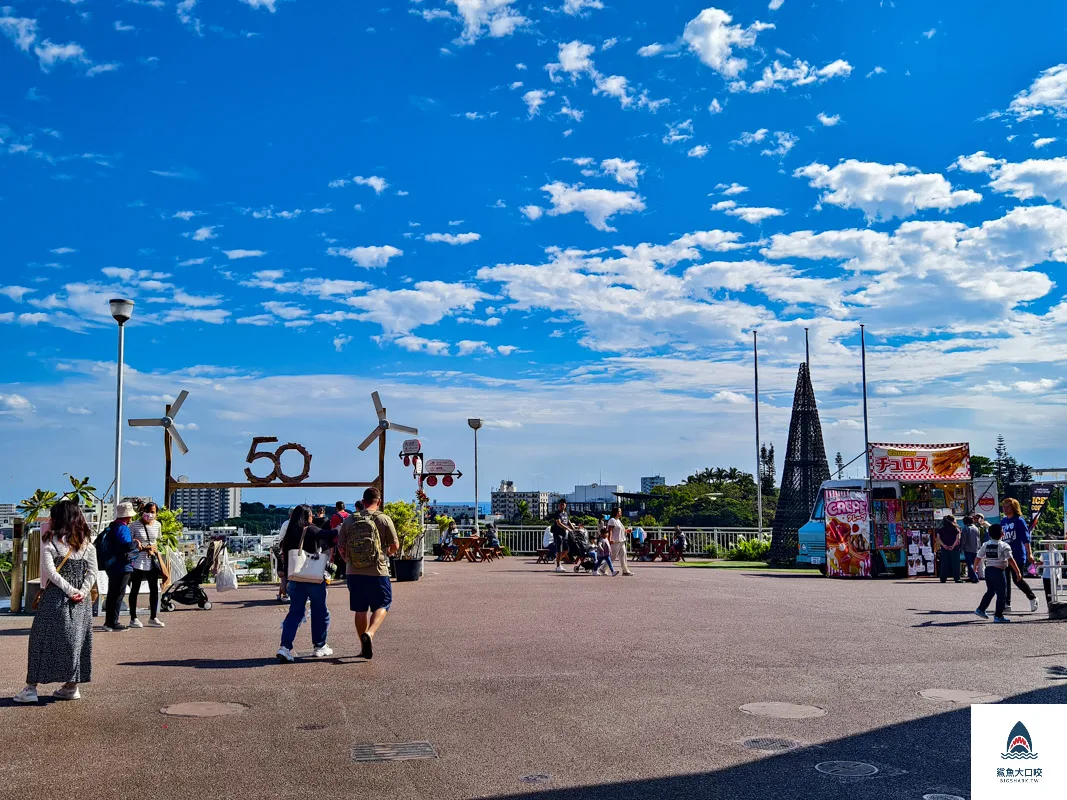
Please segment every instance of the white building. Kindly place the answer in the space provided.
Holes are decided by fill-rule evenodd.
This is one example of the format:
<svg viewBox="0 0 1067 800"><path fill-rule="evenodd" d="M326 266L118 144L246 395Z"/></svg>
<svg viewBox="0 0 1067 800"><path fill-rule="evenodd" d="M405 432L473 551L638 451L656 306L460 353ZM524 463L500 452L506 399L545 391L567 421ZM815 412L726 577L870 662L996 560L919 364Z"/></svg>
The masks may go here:
<svg viewBox="0 0 1067 800"><path fill-rule="evenodd" d="M552 504L559 495L555 493L544 491L516 491L513 481L501 481L499 489L491 492L491 514L510 520L519 518L519 503L525 501L530 515L537 519L548 519L553 512Z"/></svg>
<svg viewBox="0 0 1067 800"><path fill-rule="evenodd" d="M609 514L620 503L615 494L624 492L622 485L599 484L594 483L589 485L576 485L573 492L565 495L570 512L582 514Z"/></svg>
<svg viewBox="0 0 1067 800"><path fill-rule="evenodd" d="M177 480L177 486L173 491L168 506L173 509L182 509L181 521L188 527L209 527L230 518L239 516L241 512L241 488L218 489L212 488L181 488L180 484L189 480L181 475Z"/></svg>
<svg viewBox="0 0 1067 800"><path fill-rule="evenodd" d="M657 476L643 477L640 479L641 483L641 494L651 494L653 487L666 485L665 479L663 476L655 475Z"/></svg>
<svg viewBox="0 0 1067 800"><path fill-rule="evenodd" d="M15 503L0 503L0 527L7 527L12 526L14 518L18 516Z"/></svg>
<svg viewBox="0 0 1067 800"><path fill-rule="evenodd" d="M444 515L456 520L473 520L475 513L475 506L471 504L439 503L430 503L428 507L434 517Z"/></svg>

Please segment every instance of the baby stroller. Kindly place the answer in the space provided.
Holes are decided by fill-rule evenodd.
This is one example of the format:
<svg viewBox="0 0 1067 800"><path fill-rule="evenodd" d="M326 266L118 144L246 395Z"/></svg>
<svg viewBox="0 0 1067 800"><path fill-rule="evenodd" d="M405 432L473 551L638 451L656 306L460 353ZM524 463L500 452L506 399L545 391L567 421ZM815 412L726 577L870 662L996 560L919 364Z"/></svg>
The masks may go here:
<svg viewBox="0 0 1067 800"><path fill-rule="evenodd" d="M175 583L168 587L161 597L160 606L162 611L169 612L175 610L175 602L185 605L195 605L204 610L210 610L212 605L201 585L208 577L211 571L216 568L216 563L224 545L222 542L209 542L207 551L194 568Z"/></svg>
<svg viewBox="0 0 1067 800"><path fill-rule="evenodd" d="M590 573L596 568L595 550L589 543L584 530L580 528L571 533L569 544L569 553L575 564L574 571L579 572L583 569Z"/></svg>

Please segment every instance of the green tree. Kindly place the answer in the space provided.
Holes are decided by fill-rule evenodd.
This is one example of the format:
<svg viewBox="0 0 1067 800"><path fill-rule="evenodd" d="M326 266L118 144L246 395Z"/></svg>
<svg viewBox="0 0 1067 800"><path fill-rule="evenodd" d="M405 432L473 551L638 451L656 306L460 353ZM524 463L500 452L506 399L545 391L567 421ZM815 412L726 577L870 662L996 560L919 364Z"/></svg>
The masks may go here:
<svg viewBox="0 0 1067 800"><path fill-rule="evenodd" d="M404 557L412 557L414 549L422 535L418 521L415 504L402 501L395 501L385 504L382 510L392 521L397 532L400 543L400 548L398 554Z"/></svg>
<svg viewBox="0 0 1067 800"><path fill-rule="evenodd" d="M842 453L838 451L835 457L835 470L837 479L841 479L843 471L845 465Z"/></svg>
<svg viewBox="0 0 1067 800"><path fill-rule="evenodd" d="M774 494L776 483L775 452L773 442L769 445L765 444L761 445L759 458L761 491L765 495Z"/></svg>
<svg viewBox="0 0 1067 800"><path fill-rule="evenodd" d="M529 503L525 500L519 500L516 505L516 514L517 512L519 522L524 522L531 518Z"/></svg>
<svg viewBox="0 0 1067 800"><path fill-rule="evenodd" d="M23 500L16 506L16 510L25 518L27 524L32 524L45 512L51 509L57 501L58 496L56 492L37 489L30 497Z"/></svg>
<svg viewBox="0 0 1067 800"><path fill-rule="evenodd" d="M92 508L97 500L96 487L89 484L90 478L87 476L79 480L69 473L64 473L68 478L71 484L72 489L63 495L61 499L70 499L87 508Z"/></svg>
<svg viewBox="0 0 1067 800"><path fill-rule="evenodd" d="M973 454L970 458L970 465L973 478L992 476L995 474L995 462L991 459L987 457Z"/></svg>
<svg viewBox="0 0 1067 800"><path fill-rule="evenodd" d="M161 532L158 545L161 550L167 551L180 549L180 537L184 527L180 519L183 509L172 510L164 508L157 513L157 520L161 526Z"/></svg>

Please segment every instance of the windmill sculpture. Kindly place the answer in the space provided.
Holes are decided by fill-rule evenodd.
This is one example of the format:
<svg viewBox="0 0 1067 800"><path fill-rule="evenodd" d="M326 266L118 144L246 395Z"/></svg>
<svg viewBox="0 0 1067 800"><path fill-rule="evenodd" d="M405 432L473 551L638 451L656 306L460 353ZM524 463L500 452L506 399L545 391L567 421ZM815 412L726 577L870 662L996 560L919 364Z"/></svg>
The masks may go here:
<svg viewBox="0 0 1067 800"><path fill-rule="evenodd" d="M174 420L189 395L188 391L182 390L177 397L174 403L166 405L164 417L156 419L128 419L128 425L132 427L162 427L164 431L164 444L166 468L164 498L164 504L169 504L170 477L171 471L171 445L172 441L177 447L180 453L184 455L188 453L188 448L175 426Z"/></svg>
<svg viewBox="0 0 1067 800"><path fill-rule="evenodd" d="M359 446L359 451L364 451L377 439L379 443L379 473L380 483L379 488L382 494L384 504L384 483L385 469L386 435L387 431L391 430L412 435L418 435L418 429L411 427L392 423L387 419L386 408L382 406L379 393L375 390L371 395L378 419L378 425Z"/></svg>

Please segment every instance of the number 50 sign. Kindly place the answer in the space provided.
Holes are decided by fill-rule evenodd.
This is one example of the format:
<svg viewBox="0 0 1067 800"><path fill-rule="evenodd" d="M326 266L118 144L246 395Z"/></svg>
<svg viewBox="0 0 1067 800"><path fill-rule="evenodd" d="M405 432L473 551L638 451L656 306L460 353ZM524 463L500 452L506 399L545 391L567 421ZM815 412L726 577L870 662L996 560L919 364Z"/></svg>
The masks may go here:
<svg viewBox="0 0 1067 800"><path fill-rule="evenodd" d="M272 471L264 476L257 476L247 466L243 471L250 482L263 485L271 483L276 479L285 484L299 484L309 476L312 456L305 447L296 443L287 443L272 451L268 449L261 450L257 449L261 444L274 443L279 440L275 437L254 437L246 458L246 463L253 464L256 460L265 459L270 461L273 465ZM295 476L286 475L281 464L281 455L288 450L293 450L301 454L304 460L302 472Z"/></svg>

